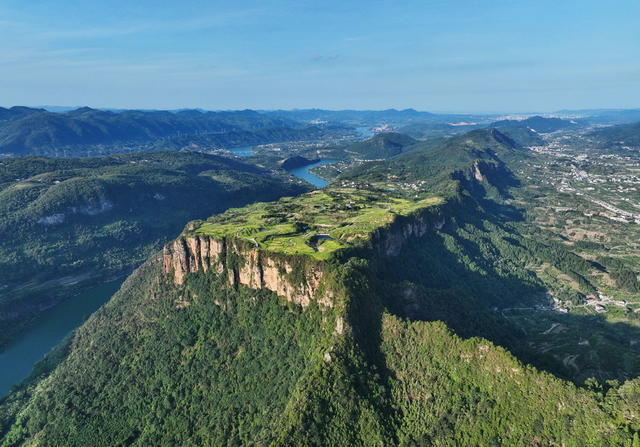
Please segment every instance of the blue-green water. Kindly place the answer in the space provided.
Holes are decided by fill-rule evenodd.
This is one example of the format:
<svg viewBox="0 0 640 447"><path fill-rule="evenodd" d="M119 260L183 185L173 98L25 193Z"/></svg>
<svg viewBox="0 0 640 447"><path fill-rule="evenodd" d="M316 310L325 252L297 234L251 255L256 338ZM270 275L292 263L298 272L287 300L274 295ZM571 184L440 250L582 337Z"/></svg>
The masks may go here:
<svg viewBox="0 0 640 447"><path fill-rule="evenodd" d="M40 360L68 334L82 324L87 317L95 311L113 295L119 288L124 280L120 279L99 285L65 301L44 313L43 317L39 320L21 336L0 353L0 397L4 396L9 393L11 387L19 383L29 375L35 363Z"/></svg>
<svg viewBox="0 0 640 447"><path fill-rule="evenodd" d="M372 131L370 127L356 127L356 129L361 135L357 138L360 139L366 139L371 137L374 136L374 132Z"/></svg>
<svg viewBox="0 0 640 447"><path fill-rule="evenodd" d="M246 157L250 156L254 154L253 149L253 147L240 147L238 148L234 148L228 149L229 151L238 156L242 157Z"/></svg>
<svg viewBox="0 0 640 447"><path fill-rule="evenodd" d="M328 183L326 180L309 172L309 170L322 165L333 164L338 160L328 159L324 159L317 162L297 168L289 170L288 172L293 175L297 177L310 183L319 188L325 187Z"/></svg>

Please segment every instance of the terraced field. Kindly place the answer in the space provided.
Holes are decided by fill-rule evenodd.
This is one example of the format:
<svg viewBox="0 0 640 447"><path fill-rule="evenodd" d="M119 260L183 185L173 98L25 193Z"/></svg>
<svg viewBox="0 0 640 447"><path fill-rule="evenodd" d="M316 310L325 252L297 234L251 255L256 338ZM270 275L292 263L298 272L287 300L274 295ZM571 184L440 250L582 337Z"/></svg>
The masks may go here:
<svg viewBox="0 0 640 447"><path fill-rule="evenodd" d="M335 188L319 191L315 191L296 198L285 198L276 202L258 203L239 209L232 209L203 223L188 233L194 235L210 235L216 237L232 236L249 241L263 249L283 253L308 255L320 260L326 260L337 250L368 239L372 231L390 223L399 215L407 215L419 209L442 203L442 198L434 196L423 197L415 200L399 197L394 197L376 189L366 190L354 188Z"/></svg>

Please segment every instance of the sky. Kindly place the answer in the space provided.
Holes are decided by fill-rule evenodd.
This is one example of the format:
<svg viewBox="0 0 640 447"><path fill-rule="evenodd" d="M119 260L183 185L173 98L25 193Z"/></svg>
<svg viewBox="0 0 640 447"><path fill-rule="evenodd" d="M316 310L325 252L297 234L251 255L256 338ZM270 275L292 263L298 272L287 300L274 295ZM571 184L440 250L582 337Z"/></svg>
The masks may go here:
<svg viewBox="0 0 640 447"><path fill-rule="evenodd" d="M289 109L296 108L363 109L410 108L429 111L482 112L549 112L561 109L640 108L640 0L404 0L400 1L354 0L292 1L260 0L210 1L190 0L0 0L0 105L47 105L153 109L201 108L210 110L233 109Z"/></svg>

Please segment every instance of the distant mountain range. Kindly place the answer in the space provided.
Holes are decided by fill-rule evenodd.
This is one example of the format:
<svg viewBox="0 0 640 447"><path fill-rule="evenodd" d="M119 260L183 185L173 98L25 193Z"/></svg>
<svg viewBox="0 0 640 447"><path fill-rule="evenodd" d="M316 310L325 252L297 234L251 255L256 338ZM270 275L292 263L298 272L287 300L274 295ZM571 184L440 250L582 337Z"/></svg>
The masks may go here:
<svg viewBox="0 0 640 447"><path fill-rule="evenodd" d="M636 123L617 125L600 129L589 134L589 136L594 138L600 147L619 148L640 148L640 122L636 122Z"/></svg>
<svg viewBox="0 0 640 447"><path fill-rule="evenodd" d="M588 118L590 122L599 123L628 123L640 120L640 109L580 109L576 110L562 110L557 112L558 115L565 116L575 116Z"/></svg>
<svg viewBox="0 0 640 447"><path fill-rule="evenodd" d="M398 110L394 109L380 110L334 110L312 109L297 109L295 110L286 110L264 111L266 115L278 118L309 122L316 121L339 122L365 126L374 125L381 123L396 124L400 123L405 124L411 121L421 121L433 119L442 119L443 115L438 115L428 112L411 109Z"/></svg>
<svg viewBox="0 0 640 447"><path fill-rule="evenodd" d="M489 115L442 115L413 109L372 111L362 110L331 110L313 109L262 111L247 110L237 111L206 111L190 109L173 111L135 110L100 110L84 107L66 111L62 108L55 108L56 112L40 108L17 106L9 108L0 108L0 156L41 155L59 157L79 157L148 151L192 149L206 151L216 149L285 142L330 140L357 136L359 127L366 129L381 126L390 130L396 129L414 138L430 138L455 135L475 128L490 127L498 128L524 145L542 144L540 135L561 130L578 129L584 125L622 123L637 115L640 120L640 110L593 111L594 116L572 119L536 116L521 120L509 119L493 121L496 117Z"/></svg>
<svg viewBox="0 0 640 447"><path fill-rule="evenodd" d="M0 108L0 154L21 155L35 154L53 156L85 156L94 153L86 149L95 146L107 146L101 153L130 152L134 150L153 150L163 148L179 149L179 145L189 146L195 138L202 144L215 148L275 142L286 140L301 140L318 137L318 127L304 125L289 119L269 116L251 110L223 112L204 112L196 110L187 110L175 112L161 111L127 111L117 112L97 110L85 107L62 113L55 113L44 110L24 107L13 107L8 109ZM348 129L334 127L330 131L344 133ZM159 148L154 146L161 141Z"/></svg>
<svg viewBox="0 0 640 447"><path fill-rule="evenodd" d="M492 123L490 127L520 127L527 128L539 133L549 133L564 129L572 128L576 128L580 125L577 121L558 118L550 118L538 116L534 116L523 120L500 120Z"/></svg>

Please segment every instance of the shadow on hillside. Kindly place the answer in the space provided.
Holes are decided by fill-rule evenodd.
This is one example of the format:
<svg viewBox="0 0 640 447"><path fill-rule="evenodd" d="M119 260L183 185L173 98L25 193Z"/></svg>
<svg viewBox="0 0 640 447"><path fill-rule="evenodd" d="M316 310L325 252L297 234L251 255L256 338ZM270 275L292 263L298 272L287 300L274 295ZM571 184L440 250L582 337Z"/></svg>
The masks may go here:
<svg viewBox="0 0 640 447"><path fill-rule="evenodd" d="M603 315L584 315L566 314L540 306L549 306L546 290L531 271L526 270L522 252L511 237L521 237L505 226L491 214L500 209L500 215L518 216L518 211L504 205L497 205L488 212L483 202L484 211L467 208L448 222L440 231L433 231L418 240L408 241L399 256L383 260L373 267L375 288L385 300L385 307L394 314L414 320L433 321L442 320L461 337L482 337L508 349L522 361L566 379L582 382L590 376L602 381L611 379L626 380L640 375L640 328L624 323L608 323Z"/></svg>

